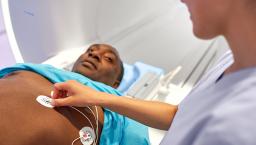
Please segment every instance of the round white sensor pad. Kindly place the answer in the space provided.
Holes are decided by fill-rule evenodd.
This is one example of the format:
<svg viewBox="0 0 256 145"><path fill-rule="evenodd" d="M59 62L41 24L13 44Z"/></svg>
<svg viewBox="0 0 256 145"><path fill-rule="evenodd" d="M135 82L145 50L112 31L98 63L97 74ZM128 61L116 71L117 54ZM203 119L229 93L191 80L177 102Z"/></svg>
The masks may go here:
<svg viewBox="0 0 256 145"><path fill-rule="evenodd" d="M38 102L42 105L49 108L53 108L54 106L51 105L52 99L50 97L42 95L40 95L36 98L37 102Z"/></svg>
<svg viewBox="0 0 256 145"><path fill-rule="evenodd" d="M96 138L95 133L93 129L89 127L84 127L79 131L80 141L81 141L83 145L91 145L95 139Z"/></svg>

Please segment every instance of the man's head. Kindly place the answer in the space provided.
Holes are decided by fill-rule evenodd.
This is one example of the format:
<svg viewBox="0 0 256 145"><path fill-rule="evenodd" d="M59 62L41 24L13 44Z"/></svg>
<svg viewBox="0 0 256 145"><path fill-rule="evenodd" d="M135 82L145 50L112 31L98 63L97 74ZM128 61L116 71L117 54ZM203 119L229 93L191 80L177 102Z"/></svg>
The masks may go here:
<svg viewBox="0 0 256 145"><path fill-rule="evenodd" d="M94 44L89 47L85 53L81 55L75 63L73 67L72 71L83 75L95 81L101 82L106 84L115 88L117 88L122 79L124 71L123 64L120 58L119 54L115 48L109 45L105 44Z"/></svg>

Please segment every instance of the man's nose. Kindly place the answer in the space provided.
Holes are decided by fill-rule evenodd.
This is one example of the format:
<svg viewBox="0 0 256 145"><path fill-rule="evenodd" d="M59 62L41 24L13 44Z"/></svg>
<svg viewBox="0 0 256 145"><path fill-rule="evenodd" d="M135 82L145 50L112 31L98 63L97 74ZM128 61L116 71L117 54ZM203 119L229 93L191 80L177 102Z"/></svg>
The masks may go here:
<svg viewBox="0 0 256 145"><path fill-rule="evenodd" d="M100 56L99 52L94 51L89 53L89 57L91 57L97 60L98 61L100 61Z"/></svg>

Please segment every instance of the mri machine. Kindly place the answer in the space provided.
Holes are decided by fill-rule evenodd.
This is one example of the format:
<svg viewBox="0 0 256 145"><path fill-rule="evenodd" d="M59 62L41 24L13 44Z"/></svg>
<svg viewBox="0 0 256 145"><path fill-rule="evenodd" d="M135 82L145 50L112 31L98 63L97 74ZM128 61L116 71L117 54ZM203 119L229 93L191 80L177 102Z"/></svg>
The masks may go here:
<svg viewBox="0 0 256 145"><path fill-rule="evenodd" d="M193 36L192 27L186 7L177 0L163 0L161 1L151 0L78 0L74 1L66 0L1 0L2 11L6 30L10 45L10 51L13 56L15 62L21 62L44 63L65 69L69 69L77 58L90 44L97 43L107 43L112 45L117 48L125 64L124 92L131 96L143 99L164 101L173 104L177 104L189 93L192 88L205 72L215 65L216 60L227 50L228 46L223 38L219 38L207 41L200 40ZM153 145L158 144L163 136L164 132L150 128L149 131L150 140Z"/></svg>

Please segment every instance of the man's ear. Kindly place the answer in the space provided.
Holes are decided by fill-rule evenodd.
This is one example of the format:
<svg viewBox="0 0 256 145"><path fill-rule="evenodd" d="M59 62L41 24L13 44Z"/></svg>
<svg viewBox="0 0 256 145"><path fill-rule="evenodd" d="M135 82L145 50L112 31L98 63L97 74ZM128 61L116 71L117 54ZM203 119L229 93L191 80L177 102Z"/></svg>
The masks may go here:
<svg viewBox="0 0 256 145"><path fill-rule="evenodd" d="M117 89L120 84L120 81L116 80L113 85L112 87L116 89L116 87Z"/></svg>

